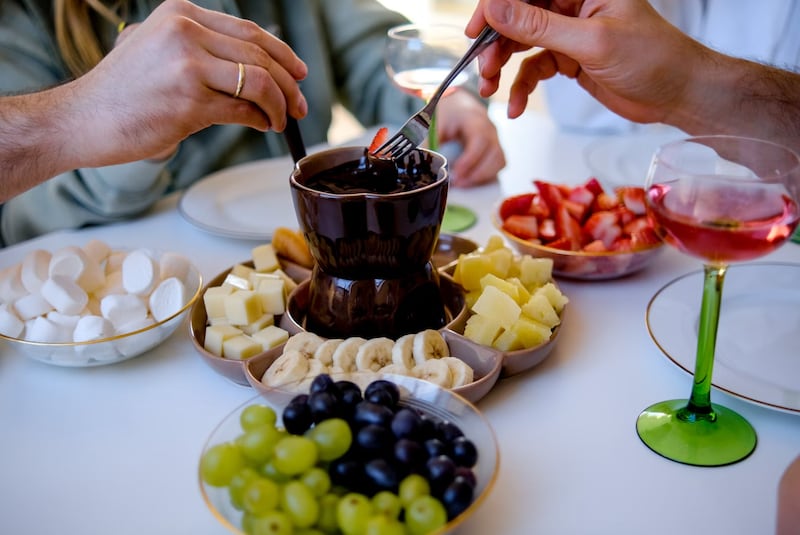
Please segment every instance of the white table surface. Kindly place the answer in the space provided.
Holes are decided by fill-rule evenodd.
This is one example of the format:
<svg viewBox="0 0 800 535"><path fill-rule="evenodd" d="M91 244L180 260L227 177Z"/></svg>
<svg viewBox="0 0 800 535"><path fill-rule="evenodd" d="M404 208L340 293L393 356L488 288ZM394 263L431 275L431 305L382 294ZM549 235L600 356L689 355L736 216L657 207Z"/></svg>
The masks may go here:
<svg viewBox="0 0 800 535"><path fill-rule="evenodd" d="M712 399L740 412L755 425L759 441L756 451L743 462L720 468L696 468L668 461L649 450L636 436L635 418L651 402L688 396L691 379L664 357L646 333L645 308L653 293L680 274L700 268L697 262L668 249L649 269L626 279L603 282L560 282L571 301L556 349L544 363L529 372L501 381L479 404L495 429L500 444L501 468L494 490L460 534L767 534L774 531L777 482L783 470L800 451L800 415L769 410L714 390ZM215 373L194 353L185 324L164 344L140 357L111 366L77 369L50 366L16 355L0 344L0 534L226 534L203 503L197 480L197 462L206 437L224 416L254 395L251 389L235 385ZM558 132L546 117L532 113L512 123L503 119L504 110L494 109L509 163L499 183L471 190L451 190L451 201L467 204L480 211L479 224L464 234L483 244L493 229L487 212L501 195L530 190L532 178L568 183L580 183L591 175L581 153L595 138ZM131 222L71 232L58 232L0 251L0 268L19 262L27 250L38 247L51 249L99 238L114 246L144 246L184 253L193 259L206 280L245 258L256 243L209 235L184 220L176 210L177 196L165 199L152 213ZM788 244L765 260L800 261L800 245Z"/></svg>

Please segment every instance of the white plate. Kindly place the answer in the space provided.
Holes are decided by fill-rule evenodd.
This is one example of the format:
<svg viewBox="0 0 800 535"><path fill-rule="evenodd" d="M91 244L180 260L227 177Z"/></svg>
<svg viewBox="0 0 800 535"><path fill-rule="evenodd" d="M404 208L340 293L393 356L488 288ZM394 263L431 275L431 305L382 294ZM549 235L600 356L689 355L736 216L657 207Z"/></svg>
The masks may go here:
<svg viewBox="0 0 800 535"><path fill-rule="evenodd" d="M770 408L800 414L800 352L797 348L800 335L800 265L785 263L752 263L730 266L724 281L712 383L714 387L747 401ZM658 291L648 305L646 318L650 336L668 358L689 374L693 374L704 272L698 271L677 278Z"/></svg>
<svg viewBox="0 0 800 535"><path fill-rule="evenodd" d="M605 185L612 188L627 185L643 186L651 159L656 149L664 143L687 136L680 131L665 127L654 130L621 135L602 137L590 143L584 150L584 159L592 174Z"/></svg>
<svg viewBox="0 0 800 535"><path fill-rule="evenodd" d="M231 167L205 177L189 187L180 200L178 207L184 218L194 225L210 233L228 237L253 240L269 241L275 228L280 226L297 227L297 221L290 191L289 178L293 168L293 161L287 157L255 161Z"/></svg>

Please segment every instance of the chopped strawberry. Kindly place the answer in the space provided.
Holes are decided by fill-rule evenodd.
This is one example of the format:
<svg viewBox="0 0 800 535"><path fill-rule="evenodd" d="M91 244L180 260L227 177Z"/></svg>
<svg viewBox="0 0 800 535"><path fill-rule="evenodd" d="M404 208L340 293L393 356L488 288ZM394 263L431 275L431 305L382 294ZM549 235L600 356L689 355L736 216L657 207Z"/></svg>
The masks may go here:
<svg viewBox="0 0 800 535"><path fill-rule="evenodd" d="M536 194L534 193L527 193L512 196L504 199L499 208L499 215L503 221L505 220L510 216L514 214L528 214L532 202Z"/></svg>
<svg viewBox="0 0 800 535"><path fill-rule="evenodd" d="M556 214L563 198L564 197L560 188L556 185L546 182L538 180L534 180L534 184L538 190L543 200L548 207L551 214Z"/></svg>
<svg viewBox="0 0 800 535"><path fill-rule="evenodd" d="M632 239L628 238L619 238L613 242L610 248L611 251L620 252L627 252L634 251L635 247Z"/></svg>
<svg viewBox="0 0 800 535"><path fill-rule="evenodd" d="M642 230L651 228L650 222L646 216L640 216L635 219L623 225L623 230L626 234L631 235L636 233Z"/></svg>
<svg viewBox="0 0 800 535"><path fill-rule="evenodd" d="M538 229L538 219L534 216L528 215L512 214L503 221L503 229L517 237L526 240L538 238L539 234Z"/></svg>
<svg viewBox="0 0 800 535"><path fill-rule="evenodd" d="M539 237L544 241L551 241L556 239L556 229L554 220L550 218L546 218L539 221Z"/></svg>
<svg viewBox="0 0 800 535"><path fill-rule="evenodd" d="M625 187L621 187L616 190L618 198L625 206L627 208L638 215L643 215L646 213L645 200L645 191L643 188L634 186L627 186Z"/></svg>
<svg viewBox="0 0 800 535"><path fill-rule="evenodd" d="M562 200L562 206L564 206L573 218L578 222L582 222L589 210L589 206L567 199Z"/></svg>
<svg viewBox="0 0 800 535"><path fill-rule="evenodd" d="M566 207L562 204L555 213L555 225L556 233L559 238L565 238L569 241L572 250L579 250L582 244L582 231L579 223L570 214Z"/></svg>
<svg viewBox="0 0 800 535"><path fill-rule="evenodd" d="M606 193L601 193L596 196L595 203L595 211L601 211L610 210L614 208L619 205L619 201L616 196L611 195Z"/></svg>
<svg viewBox="0 0 800 535"><path fill-rule="evenodd" d="M570 240L564 237L545 243L546 246L551 248L570 251L573 250Z"/></svg>
<svg viewBox="0 0 800 535"><path fill-rule="evenodd" d="M585 186L577 186L571 190L568 196L567 195L567 200L581 204L587 207L587 208L591 206L594 201L596 194L589 189Z"/></svg>
<svg viewBox="0 0 800 535"><path fill-rule="evenodd" d="M617 215L619 224L624 226L633 221L639 217L633 212L624 206L620 205L611 210Z"/></svg>
<svg viewBox="0 0 800 535"><path fill-rule="evenodd" d="M385 143L388 138L388 128L384 127L381 127L373 138L368 150L370 153L374 153L379 147Z"/></svg>
<svg viewBox="0 0 800 535"><path fill-rule="evenodd" d="M550 209L545 201L541 195L535 195L530 205L528 213L531 215L534 215L540 218L548 218L552 215Z"/></svg>
<svg viewBox="0 0 800 535"><path fill-rule="evenodd" d="M608 249L602 240L593 240L582 248L582 251L587 252L607 252Z"/></svg>
<svg viewBox="0 0 800 535"><path fill-rule="evenodd" d="M584 187L587 189L595 196L599 195L604 192L604 188L600 183L595 177L590 177L584 185Z"/></svg>
<svg viewBox="0 0 800 535"><path fill-rule="evenodd" d="M592 238L602 240L607 247L610 247L613 242L622 235L622 229L618 223L617 215L610 211L597 211L590 215L583 227L583 231Z"/></svg>
<svg viewBox="0 0 800 535"><path fill-rule="evenodd" d="M648 227L631 234L631 240L634 249L638 249L650 247L661 242L661 239L652 227Z"/></svg>

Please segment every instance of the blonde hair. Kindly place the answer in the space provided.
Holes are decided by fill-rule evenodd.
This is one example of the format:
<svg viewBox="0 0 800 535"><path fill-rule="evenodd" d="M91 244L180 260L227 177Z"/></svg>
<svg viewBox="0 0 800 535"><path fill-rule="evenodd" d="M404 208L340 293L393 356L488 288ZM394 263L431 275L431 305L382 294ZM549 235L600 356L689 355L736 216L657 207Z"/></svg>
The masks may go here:
<svg viewBox="0 0 800 535"><path fill-rule="evenodd" d="M93 13L97 15L117 28L124 20L118 11L125 6L126 0L116 0L111 6L107 5L101 0L54 0L55 30L57 44L68 69L76 77L82 75L100 62L104 55L103 49L100 38L100 33L93 23Z"/></svg>

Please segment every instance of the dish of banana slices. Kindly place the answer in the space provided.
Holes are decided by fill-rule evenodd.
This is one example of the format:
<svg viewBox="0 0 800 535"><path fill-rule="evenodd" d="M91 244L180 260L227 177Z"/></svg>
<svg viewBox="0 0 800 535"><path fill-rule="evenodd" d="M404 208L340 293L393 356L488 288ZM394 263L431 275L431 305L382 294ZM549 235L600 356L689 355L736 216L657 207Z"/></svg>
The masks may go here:
<svg viewBox="0 0 800 535"><path fill-rule="evenodd" d="M328 373L340 379L349 379L359 383L388 375L401 375L425 380L452 390L474 403L486 395L499 377L502 362L500 352L479 345L452 331L428 329L417 333L408 334L395 340L383 337L368 339L357 337L342 339L326 339L310 332L302 332L292 335L279 352L271 352L248 359L245 365L248 382L259 391L267 392L284 389L302 389L320 373Z"/></svg>

